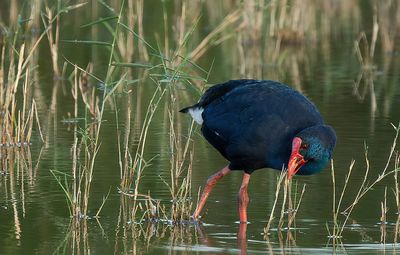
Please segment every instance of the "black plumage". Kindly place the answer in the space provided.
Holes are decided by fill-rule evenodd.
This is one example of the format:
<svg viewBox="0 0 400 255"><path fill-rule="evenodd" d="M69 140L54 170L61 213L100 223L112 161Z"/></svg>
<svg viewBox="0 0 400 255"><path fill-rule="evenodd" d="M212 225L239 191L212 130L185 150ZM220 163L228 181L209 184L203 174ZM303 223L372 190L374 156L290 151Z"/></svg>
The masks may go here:
<svg viewBox="0 0 400 255"><path fill-rule="evenodd" d="M210 177L193 217L197 218L212 188L217 181L232 170L244 170L242 186L239 193L239 210L241 223L247 221L247 215L246 210L248 201L247 188L251 173L255 170L263 168L271 168L279 170L288 169L288 177L291 178L295 174L307 175L317 173L325 167L332 155L336 142L336 134L332 127L325 125L322 117L315 105L307 98L297 91L279 82L267 80L233 80L210 87L196 104L182 109L181 112L190 113L198 123L202 124L202 132L207 141L212 145L229 161L229 165Z"/></svg>
<svg viewBox="0 0 400 255"><path fill-rule="evenodd" d="M233 80L211 87L206 91L197 104L180 110L185 112L192 107L200 107L204 108L202 115L204 122L202 126L202 132L207 141L215 147L224 157L230 161L230 169L235 170L243 170L250 173L256 169L267 168L281 169L286 166L291 152L291 143L294 136L300 131L308 127L319 125L323 125L323 119L314 104L303 95L289 87L278 82L266 80Z"/></svg>

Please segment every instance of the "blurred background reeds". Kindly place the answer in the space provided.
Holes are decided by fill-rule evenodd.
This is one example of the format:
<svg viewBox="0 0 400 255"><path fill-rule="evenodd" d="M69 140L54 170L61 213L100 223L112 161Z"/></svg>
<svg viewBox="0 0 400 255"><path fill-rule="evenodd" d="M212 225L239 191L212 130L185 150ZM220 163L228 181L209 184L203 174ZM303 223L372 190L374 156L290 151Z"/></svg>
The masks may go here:
<svg viewBox="0 0 400 255"><path fill-rule="evenodd" d="M105 253L132 254L173 254L258 252L279 253L339 252L396 250L399 231L399 162L397 138L400 115L399 66L400 2L392 0L326 0L270 0L174 1L166 0L24 1L3 1L0 5L0 216L0 253L78 254ZM313 178L299 178L288 188L279 172L268 170L255 172L249 187L251 200L249 210L250 223L245 230L236 225L235 198L241 175L233 175L217 185L203 216L204 225L192 224L190 217L202 185L209 175L227 163L202 137L200 128L186 116L179 114L179 109L196 102L203 92L213 84L236 78L247 78L279 80L306 94L318 107L328 123L335 127L339 139L332 166ZM236 244L236 235L247 231L247 238ZM393 141L393 126L396 137Z"/></svg>

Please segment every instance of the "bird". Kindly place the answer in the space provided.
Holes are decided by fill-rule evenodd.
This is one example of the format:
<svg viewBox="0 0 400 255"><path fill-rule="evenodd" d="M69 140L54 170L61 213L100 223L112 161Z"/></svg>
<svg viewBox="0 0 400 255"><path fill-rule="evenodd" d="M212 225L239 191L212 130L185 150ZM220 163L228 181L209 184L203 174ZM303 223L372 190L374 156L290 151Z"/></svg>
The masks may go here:
<svg viewBox="0 0 400 255"><path fill-rule="evenodd" d="M291 87L277 81L267 80L239 79L241 80L232 80L212 86L206 90L197 103L191 106L183 108L180 112L190 114L194 121L201 125L201 131L205 139L224 157L228 160L229 164L210 176L207 180L196 208L191 217L195 220L199 220L200 214L212 189L222 177L235 170L243 171L243 178L238 194L238 210L240 223L248 223L247 210L249 199L247 190L251 174L256 170L263 169L287 170L287 176L289 180L295 175L310 175L322 171L332 157L337 138L334 128L326 124L316 106L305 96Z"/></svg>

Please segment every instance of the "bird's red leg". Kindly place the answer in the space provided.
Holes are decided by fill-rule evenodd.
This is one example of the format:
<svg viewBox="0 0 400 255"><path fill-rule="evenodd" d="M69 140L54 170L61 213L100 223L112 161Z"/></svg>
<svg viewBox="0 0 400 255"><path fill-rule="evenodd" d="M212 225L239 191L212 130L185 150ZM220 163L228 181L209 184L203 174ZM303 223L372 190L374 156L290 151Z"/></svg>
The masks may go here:
<svg viewBox="0 0 400 255"><path fill-rule="evenodd" d="M246 235L247 229L247 223L240 223L239 225L239 229L237 234L238 248L240 252L239 254L243 255L247 254L247 239Z"/></svg>
<svg viewBox="0 0 400 255"><path fill-rule="evenodd" d="M240 220L240 223L247 223L247 207L249 200L247 189L250 178L250 174L246 173L244 173L242 183L239 191L238 198L238 208Z"/></svg>
<svg viewBox="0 0 400 255"><path fill-rule="evenodd" d="M200 199L196 209L193 215L191 216L196 220L199 216L201 211L209 195L209 194L217 182L223 177L231 171L228 166L224 167L224 168L217 172L213 175L209 177L207 181Z"/></svg>

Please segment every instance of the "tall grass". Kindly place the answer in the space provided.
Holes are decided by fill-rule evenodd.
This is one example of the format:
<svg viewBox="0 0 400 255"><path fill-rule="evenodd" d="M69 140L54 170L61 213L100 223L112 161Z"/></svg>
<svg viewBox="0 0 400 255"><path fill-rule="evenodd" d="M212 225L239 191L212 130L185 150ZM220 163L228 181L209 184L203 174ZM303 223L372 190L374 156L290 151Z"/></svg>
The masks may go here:
<svg viewBox="0 0 400 255"><path fill-rule="evenodd" d="M288 236L291 229L295 227L295 223L296 215L299 209L303 196L305 192L306 185L304 184L302 189L300 193L298 191L298 185L297 181L293 186L293 182L287 178L287 173L283 170L278 177L276 183L275 199L269 215L268 221L264 229L264 236L267 240L270 234L270 230L274 219L278 216L275 216L275 211L278 205L278 201L281 200L281 209L279 215L279 220L277 225L277 229L280 234L285 228L288 232ZM294 185L294 191L292 190ZM281 191L283 194L281 195Z"/></svg>
<svg viewBox="0 0 400 255"><path fill-rule="evenodd" d="M106 103L112 98L113 94L120 85L124 82L125 75L114 82L113 75L114 69L111 64L114 60L114 51L116 51L117 40L120 29L119 22L121 19L124 8L124 3L122 3L120 11L117 17L117 23L112 33L113 39L109 46L111 46L107 72L104 81L80 67L72 63L67 58L67 62L74 66L73 85L72 95L75 101L75 107L74 114L75 120L78 116L78 86L82 95L81 96L86 106L85 111L95 117L95 122L90 122L86 113L85 123L84 128L79 130L76 125L74 129L74 142L71 149L72 159L72 175L66 174L55 170L51 171L64 192L70 209L70 214L72 218L85 219L89 218L88 211L90 194L96 160L101 145L100 135ZM88 82L88 76L101 82L104 86L103 91L98 95L93 91L90 97L93 103L89 103L85 89ZM101 97L100 107L95 101L97 96ZM82 79L79 79L78 71L83 72ZM72 176L72 184L67 180ZM95 42L84 42L91 44L98 44ZM101 22L90 24L94 25ZM95 214L98 216L99 212Z"/></svg>
<svg viewBox="0 0 400 255"><path fill-rule="evenodd" d="M37 66L35 55L38 50L38 46L45 34L43 33L36 37L33 36L30 41L22 37L25 32L24 24L26 26L27 21L16 22L15 17L11 14L8 28L0 23L0 136L0 178L3 184L4 189L1 193L4 195L5 201L9 201L13 216L15 238L20 243L24 227L22 223L27 216L26 205L27 197L36 186L36 180L41 157L43 150L39 148L43 137L39 121L37 101L33 98L33 88L35 84L34 77ZM40 152L35 165L33 164L30 146L33 141L37 144ZM17 12L16 5L11 4L12 13Z"/></svg>
<svg viewBox="0 0 400 255"><path fill-rule="evenodd" d="M38 46L44 36L45 32L37 37L32 37L32 42L21 40L24 29L25 22L15 23L11 22L12 26L8 27L1 26L0 29L2 33L0 55L0 131L1 137L0 146L7 147L14 147L29 146L31 142L32 132L35 124L38 128L38 132L43 141L41 130L38 119L36 102L32 97L32 88L34 84L32 77L36 68L34 56L38 50Z"/></svg>
<svg viewBox="0 0 400 255"><path fill-rule="evenodd" d="M354 185L350 177L354 169L355 161L352 161L349 167L349 171L345 177L344 184L339 193L336 191L336 181L335 172L332 161L332 165L333 201L333 224L331 229L328 228L329 237L334 245L341 242L346 225L353 212L364 196L372 191L385 177L394 176L395 182L396 184L397 176L397 172L400 171L397 161L397 157L395 151L397 145L397 141L400 129L400 122L397 126L393 126L395 134L392 145L390 149L388 158L385 165L376 177L371 178L369 175L370 171L370 165L367 146L365 149L365 160L366 166L364 176L359 186L359 188L356 194L351 194L353 201L347 207L343 207L343 198L349 195L346 188L350 185ZM380 220L382 224L380 225L386 225L387 203L387 187L385 187L384 200L381 205L382 211L381 209L382 214ZM339 222L339 216L343 214L343 220ZM336 195L340 193L339 200L336 199ZM395 196L397 199L398 195L396 192ZM391 166L393 162L394 159L394 165ZM383 241L385 238L381 237Z"/></svg>
<svg viewBox="0 0 400 255"><path fill-rule="evenodd" d="M58 75L59 71L54 63L58 58L57 48L58 42L58 31L54 40L51 30L54 22L58 23L59 18L61 14L72 10L78 8L83 5L80 4L68 6L59 7L56 15L47 7L47 13L44 30L38 37L32 36L32 42L21 40L21 37L31 25L27 20L23 20L18 23L14 23L11 28L2 27L2 30L7 31L2 41L0 65L0 107L3 118L1 120L1 144L7 146L14 146L29 145L32 133L33 123L36 121L41 139L44 140L38 120L36 103L32 96L32 86L33 88L32 76L34 71L37 67L36 57L39 46L46 34L51 45L53 60L54 72ZM36 0L33 4L30 15L37 21L38 12L36 8L40 8L40 4ZM22 103L18 103L17 97L22 98ZM59 29L57 24L56 31ZM26 27L22 27L26 23Z"/></svg>
<svg viewBox="0 0 400 255"><path fill-rule="evenodd" d="M72 142L70 149L71 168L69 172L51 171L65 195L71 220L66 241L76 253L90 253L88 219L98 218L106 198L96 212L90 215L93 179L97 176L96 172L102 147L107 146L102 133L106 110L114 111L116 125L120 179L120 208L116 237L117 243L122 232L124 252L142 252L142 247L136 241L142 236L149 250L151 239L162 237L169 231L171 248L183 240L191 242L190 229L183 227L192 209L192 171L195 154L193 135L196 129L193 122L185 123L177 112L185 98L193 97L186 91L202 92L211 72L202 68L206 52L223 43L220 54L214 57L225 67L222 77L289 78L297 88L301 90L301 79L310 74L310 70L303 68L318 57L328 59L332 37L340 37L345 24L352 24L350 28L359 31L362 10L356 1L223 1L219 4L209 1L158 2L162 8L163 32L147 30L145 1L99 1L71 4L67 1L48 2L36 0L24 5L27 10L18 10L17 1L10 1L10 18L8 27L0 20L0 86L1 178L7 179L14 217L16 239L20 239L23 231L22 220L25 215L25 182L18 183L16 175L26 170L30 183L34 183L35 171L30 170L29 144L43 141L48 145L51 138L50 121L58 122L56 113L65 111L57 102L60 90L73 102L73 113L68 116L72 129ZM372 115L377 111L378 106L373 83L379 67L375 55L395 51L400 12L392 0L377 5L372 17L372 27L362 28L363 32L354 36L354 50L361 66L361 76L357 78L354 95L361 100L370 92ZM336 241L342 237L351 214L367 193L387 176L393 174L396 209L400 211L400 201L398 176L399 158L394 152L399 126L386 167L376 179L370 177L369 160L366 152L366 173L354 200L342 213L348 185L352 185L351 175L355 162L351 163L341 191L336 185L335 171L332 163L332 177L335 196L333 202L333 223L328 226L330 237ZM280 175L276 181L275 199L264 230L265 237L272 232L272 226L276 225L279 232L295 229L295 220L305 190ZM156 158L145 153L152 138L151 128L159 122L154 120L159 116L165 121L159 155L168 155L166 173L160 177L170 193L168 201L158 199L143 184L144 173L153 169ZM74 17L74 12L82 10L92 13L92 21L86 21L84 16L77 18L80 28L91 30L84 38L64 38L63 22ZM91 48L90 60L83 64L64 56L64 45ZM37 84L42 74L48 71L56 78L48 108L45 101L47 87ZM385 191L381 206L381 222L387 222L390 189ZM43 51L49 52L49 58L41 62L50 62L49 70L40 70L39 56L44 56ZM383 67L384 73L390 68L394 54L385 54ZM39 125L40 111L50 109L43 127ZM310 54L307 45L323 48L321 55ZM400 217L398 215L394 239L397 243L400 228ZM103 70L101 59L96 59L100 52L108 57ZM387 242L386 224L382 224L382 242ZM153 90L149 100L142 96L144 90ZM207 18L210 29L205 31L203 22ZM144 221L169 223L143 225ZM388 164L395 158L396 163L392 171ZM127 98L125 105L120 106L119 98ZM130 233L132 238L132 249L126 238ZM361 81L365 78L366 86L362 86ZM335 15L342 20L336 23ZM116 244L116 254L120 251Z"/></svg>
<svg viewBox="0 0 400 255"><path fill-rule="evenodd" d="M396 205L396 209L397 219L396 219L394 235L393 241L394 243L398 243L398 240L400 232L400 187L398 179L398 172L397 170L394 174L394 186L395 186L393 191L394 193ZM397 151L395 158L394 168L396 169L400 169L400 156L398 152Z"/></svg>
<svg viewBox="0 0 400 255"><path fill-rule="evenodd" d="M130 123L126 127L122 148L120 144L121 194L133 197L133 206L130 221L135 221L142 216L137 217L138 206L142 205L138 199L146 199L144 214L153 219L164 219L174 224L179 224L189 219L192 205L191 196L191 173L193 157L191 138L193 131L193 122L185 132L183 129L178 112L180 106L179 101L180 95L178 87L183 85L192 86L192 80L206 81L196 74L200 72L208 76L207 72L192 62L193 52L199 52L194 55L200 56L199 47L190 50L189 43L196 28L197 22L187 30L178 31L181 35L174 44L177 48L173 50L168 48L168 52L161 52L160 47L158 51L137 34L123 24L122 25L126 30L134 35L152 51L156 63L147 64L129 63L114 63L115 66L126 67L142 67L148 70L149 79L155 84L156 88L150 100L141 125L138 144L133 155L129 151ZM168 179L164 176L160 176L170 191L172 203L170 207L169 213L160 208L161 204L140 190L140 181L144 170L150 165L153 158L146 159L144 153L148 140L148 130L152 123L155 113L164 101L164 111L165 129L169 139L168 143L170 159L170 175ZM185 9L183 5L179 29L185 29ZM164 44L169 45L170 40L169 35L165 32ZM130 108L128 108L128 117L126 121L130 122ZM164 11L164 20L166 23L168 14ZM217 32L212 31L209 38L214 37ZM158 215L149 212L164 213ZM207 43L200 43L200 45L207 45ZM206 49L202 49L203 54Z"/></svg>

